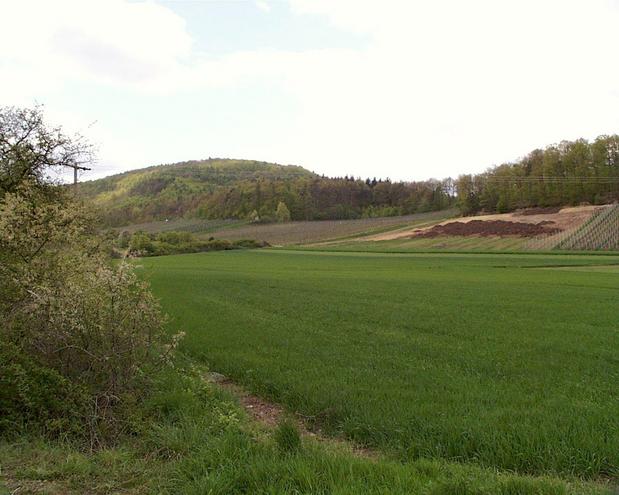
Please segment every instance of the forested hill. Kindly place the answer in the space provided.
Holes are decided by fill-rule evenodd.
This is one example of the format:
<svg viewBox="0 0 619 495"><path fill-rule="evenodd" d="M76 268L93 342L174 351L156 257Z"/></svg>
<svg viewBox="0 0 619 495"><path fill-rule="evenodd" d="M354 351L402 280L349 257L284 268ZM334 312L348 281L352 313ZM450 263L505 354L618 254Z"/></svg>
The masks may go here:
<svg viewBox="0 0 619 495"><path fill-rule="evenodd" d="M146 168L79 184L80 194L99 207L107 226L117 226L176 217L229 218L250 219L254 221L270 221L275 219L280 203L284 204L292 220L346 219L367 216L387 216L444 209L455 202L452 180L398 183L373 179L335 178L322 177L301 167L246 160L209 159Z"/></svg>
<svg viewBox="0 0 619 495"><path fill-rule="evenodd" d="M581 203L598 204L605 204L619 201L619 135L600 136L592 142L582 139L566 141L540 149L534 150L520 160L492 168L481 174L460 176L457 181L458 203L462 212L468 214L481 211L502 213L529 207L576 205Z"/></svg>
<svg viewBox="0 0 619 495"><path fill-rule="evenodd" d="M482 212L506 212L529 207L574 205L582 203L601 204L619 201L619 135L599 136L593 143L585 140L566 141L533 151L520 160L495 167L477 175L462 175L456 180L448 179L417 182L392 182L387 180L323 177L298 166L243 160L213 159L150 167L80 184L80 191L84 197L98 206L107 225L116 226L180 217L198 217L210 219L234 218L268 222L276 219L319 220L401 215L439 210L458 204L463 214Z"/></svg>

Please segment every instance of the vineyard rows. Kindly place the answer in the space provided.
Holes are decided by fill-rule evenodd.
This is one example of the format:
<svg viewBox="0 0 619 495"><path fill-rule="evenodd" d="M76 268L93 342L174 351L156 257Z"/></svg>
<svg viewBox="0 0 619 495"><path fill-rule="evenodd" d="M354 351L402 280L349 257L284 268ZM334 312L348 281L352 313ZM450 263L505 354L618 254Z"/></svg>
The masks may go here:
<svg viewBox="0 0 619 495"><path fill-rule="evenodd" d="M619 205L596 209L590 218L576 228L564 231L558 234L533 239L526 244L525 249L548 250L552 249L585 251L594 250L619 250Z"/></svg>

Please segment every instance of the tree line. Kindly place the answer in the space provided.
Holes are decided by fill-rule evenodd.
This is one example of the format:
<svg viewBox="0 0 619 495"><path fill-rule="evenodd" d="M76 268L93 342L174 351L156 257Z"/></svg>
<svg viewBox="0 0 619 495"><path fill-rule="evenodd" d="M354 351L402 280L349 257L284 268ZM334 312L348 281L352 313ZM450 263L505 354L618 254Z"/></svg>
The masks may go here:
<svg viewBox="0 0 619 495"><path fill-rule="evenodd" d="M414 213L441 210L454 204L455 192L453 181L395 182L388 180L317 177L319 178L303 178L285 181L273 180L259 180L242 182L219 190L201 201L197 210L197 215L207 218L252 218L257 214L262 221L280 221L287 218L291 220L330 220L403 215Z"/></svg>
<svg viewBox="0 0 619 495"><path fill-rule="evenodd" d="M100 201L89 184L84 185L84 194L98 201L104 222L110 226L116 226L182 217L196 217L208 219L223 219L234 218L266 223L280 221L353 219L367 217L394 216L422 212L435 211L450 207L455 203L455 184L453 180L414 182L394 182L387 180L321 177L310 173L297 177L262 177L238 180L229 184L220 185L180 176L169 178L165 186L150 192L152 183L161 181L161 177L153 177L137 182L133 189L123 194L106 191L100 194Z"/></svg>
<svg viewBox="0 0 619 495"><path fill-rule="evenodd" d="M503 164L476 175L461 175L456 181L457 203L463 214L470 214L478 212L508 212L519 208L576 205L583 203L596 204L612 203L619 200L619 135L599 136L592 142L582 139L571 141L563 141L558 144L535 150L516 162Z"/></svg>
<svg viewBox="0 0 619 495"><path fill-rule="evenodd" d="M107 226L119 226L169 218L194 217L209 219L243 219L256 222L353 219L367 217L395 216L446 209L457 205L463 214L483 212L508 212L519 208L607 203L619 200L619 135L599 136L593 143L583 139L568 141L532 151L522 159L494 167L482 173L461 175L455 180L451 179L405 182L347 177L330 178L312 173L302 168L242 160L213 159L154 167L83 184L80 188L87 199L93 199L101 208L101 214Z"/></svg>

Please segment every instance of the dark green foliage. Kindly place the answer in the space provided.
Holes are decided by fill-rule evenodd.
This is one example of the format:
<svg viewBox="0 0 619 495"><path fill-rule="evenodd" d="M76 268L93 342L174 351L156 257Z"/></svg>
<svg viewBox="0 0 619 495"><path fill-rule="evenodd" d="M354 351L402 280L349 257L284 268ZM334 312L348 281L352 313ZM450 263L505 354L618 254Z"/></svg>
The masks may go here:
<svg viewBox="0 0 619 495"><path fill-rule="evenodd" d="M24 353L15 345L6 340L0 339L0 435L15 434L34 429L48 435L56 436L60 435L67 436L84 433L80 427L89 407L88 396L85 391L52 369L42 366Z"/></svg>
<svg viewBox="0 0 619 495"><path fill-rule="evenodd" d="M140 231L130 234L125 231L118 236L116 244L119 249L129 248L126 250L130 256L158 256L176 254L192 253L238 249L250 249L266 247L269 243L248 239L244 239L232 241L211 238L207 241L201 240L191 233L171 231L150 234Z"/></svg>
<svg viewBox="0 0 619 495"><path fill-rule="evenodd" d="M457 182L458 204L463 214L469 214L481 211L504 213L519 208L546 206L576 205L580 203L603 204L619 201L619 135L599 137L590 143L583 139L572 141L563 141L557 145L550 146L543 150L536 149L517 162L504 164L477 175L461 175Z"/></svg>

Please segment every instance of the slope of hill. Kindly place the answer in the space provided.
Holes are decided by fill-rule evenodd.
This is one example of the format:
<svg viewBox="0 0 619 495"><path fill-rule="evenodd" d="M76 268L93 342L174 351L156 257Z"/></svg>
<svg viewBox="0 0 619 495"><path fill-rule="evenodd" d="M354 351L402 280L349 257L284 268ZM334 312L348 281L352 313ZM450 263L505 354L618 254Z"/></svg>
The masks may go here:
<svg viewBox="0 0 619 495"><path fill-rule="evenodd" d="M352 251L404 251L549 251L558 249L576 251L619 251L619 205L603 205L560 208L539 208L527 209L512 213L473 216L449 219L424 226L409 226L402 228L395 228L371 235L359 236L353 239L339 240L315 246L321 249Z"/></svg>
<svg viewBox="0 0 619 495"><path fill-rule="evenodd" d="M438 211L401 216L344 220L308 221L280 223L261 225L248 224L230 225L223 225L218 228L209 230L203 237L213 237L219 239L234 240L253 239L261 241L265 241L274 246L284 246L313 244L359 237L400 228L423 227L456 215L457 211L454 209Z"/></svg>
<svg viewBox="0 0 619 495"><path fill-rule="evenodd" d="M120 226L177 218L226 219L251 219L266 222L275 220L278 210L288 220L333 220L404 215L440 210L450 207L455 201L452 181L394 182L387 180L321 177L301 167L243 160L210 159L147 168L81 184L80 191L84 198L98 206L105 223L110 226Z"/></svg>
<svg viewBox="0 0 619 495"><path fill-rule="evenodd" d="M554 247L555 249L574 250L619 250L619 205L615 204L607 208L599 208L594 213L587 221L561 238Z"/></svg>
<svg viewBox="0 0 619 495"><path fill-rule="evenodd" d="M101 208L104 219L109 225L120 225L165 218L169 216L176 217L196 212L205 196L210 195L221 189L238 184L244 181L254 181L258 179L282 181L292 179L317 177L314 173L298 166L287 166L263 162L245 160L209 159L156 166L135 170L80 184L80 193Z"/></svg>

